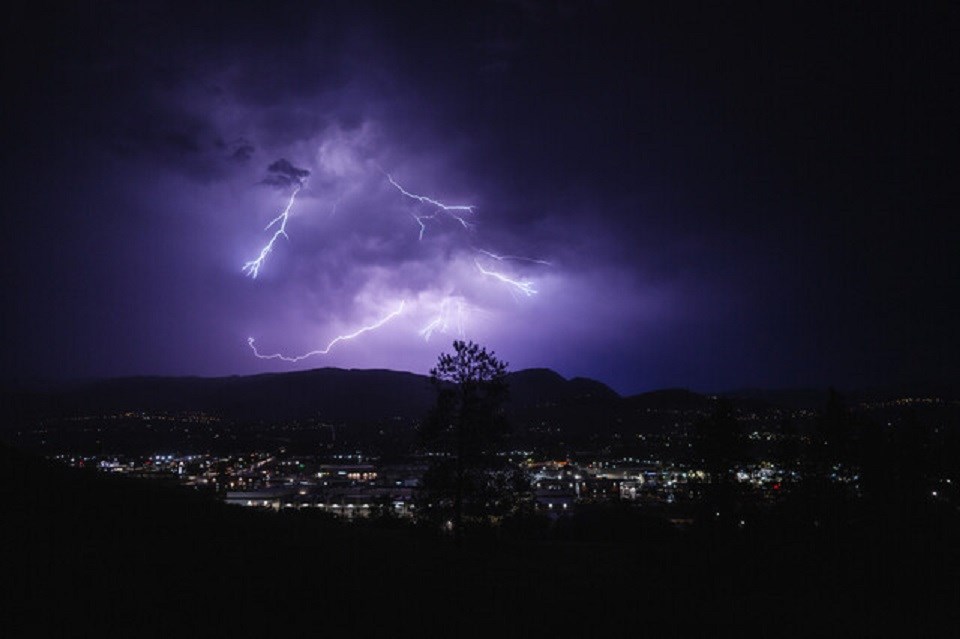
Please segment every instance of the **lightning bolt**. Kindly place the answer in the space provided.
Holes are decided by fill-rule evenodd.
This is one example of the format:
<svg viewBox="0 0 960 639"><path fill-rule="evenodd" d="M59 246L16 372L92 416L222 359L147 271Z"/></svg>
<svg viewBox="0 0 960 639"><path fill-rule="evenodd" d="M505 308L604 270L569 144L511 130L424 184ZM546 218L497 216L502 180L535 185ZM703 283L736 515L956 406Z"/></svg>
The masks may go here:
<svg viewBox="0 0 960 639"><path fill-rule="evenodd" d="M427 342L435 331L446 333L449 331L451 322L452 306L456 305L456 331L458 335L462 337L464 333L463 324L463 320L465 305L462 298L455 298L447 297L441 303L439 315L418 332Z"/></svg>
<svg viewBox="0 0 960 639"><path fill-rule="evenodd" d="M423 216L419 216L415 214L412 214L413 218L415 219L418 224L420 228L418 238L418 240L422 240L426 230L426 226L423 221L425 219L434 219L435 215Z"/></svg>
<svg viewBox="0 0 960 639"><path fill-rule="evenodd" d="M529 297L538 293L535 288L533 282L526 280L516 280L496 271L491 271L483 268L479 261L475 260L475 264L480 272L485 275L492 277L520 292Z"/></svg>
<svg viewBox="0 0 960 639"><path fill-rule="evenodd" d="M286 225L289 218L289 214L297 195L303 187L305 183L301 182L297 186L292 193L285 207L280 214L271 221L264 229L265 231L269 230L275 225L279 224L276 230L268 242L261 250L257 258L247 262L242 266L242 271L253 279L257 278L260 269L268 255L272 252L274 245L278 238L282 236L289 239L289 237L286 232Z"/></svg>
<svg viewBox="0 0 960 639"><path fill-rule="evenodd" d="M428 215L419 215L413 214L420 227L419 239L422 239L426 226L422 220L433 219L436 217L436 213L442 212L450 217L460 223L462 227L468 230L472 228L472 224L465 219L459 212L474 213L474 205L449 205L429 197L412 193L408 191L398 183L394 179L390 174L384 172L390 184L396 188L400 193L409 198L417 201L423 204L428 204L436 208L435 213Z"/></svg>
<svg viewBox="0 0 960 639"><path fill-rule="evenodd" d="M255 340L252 336L248 338L248 344L254 354L257 358L266 360L277 359L287 362L296 363L312 356L328 354L335 345L341 342L351 340L367 332L375 330L379 328L402 313L405 305L405 300L402 300L398 308L374 323L360 328L353 332L348 334L337 336L332 340L323 348L312 351L296 356L287 356L277 353L268 355L262 354L258 351L255 345Z"/></svg>
<svg viewBox="0 0 960 639"><path fill-rule="evenodd" d="M551 263L545 260L521 256L505 255L500 255L481 249L475 249L479 253L485 255L493 259L501 262L508 261L522 261L542 265L551 266Z"/></svg>
<svg viewBox="0 0 960 639"><path fill-rule="evenodd" d="M422 240L430 223L443 215L455 221L468 231L474 227L465 215L475 213L474 205L447 204L436 199L409 191L389 174L380 169L390 184L405 197L425 206L432 207L430 211L412 211L411 215L419 227L418 240ZM501 271L484 268L481 259L487 259L502 263L514 261L550 266L550 262L538 258L515 255L501 255L487 250L474 248L479 257L474 262L481 276L488 276L507 286L514 298L517 292L529 297L538 293L533 282L526 279L517 279ZM401 301L397 308L373 323L359 328L350 333L336 336L322 348L298 355L290 356L279 353L267 354L259 352L253 337L248 338L248 345L256 358L267 360L275 359L290 363L296 363L313 356L326 355L339 343L357 338L364 334L378 329L403 313L406 301ZM459 296L448 296L441 301L435 317L419 330L419 334L427 343L435 333L455 332L462 337L464 333L464 320L468 306L465 299ZM297 183L284 208L263 230L274 232L256 258L245 263L241 271L255 279L268 256L281 236L289 239L286 228L290 213L298 195L306 183L305 179ZM333 204L330 216L334 215L342 197Z"/></svg>

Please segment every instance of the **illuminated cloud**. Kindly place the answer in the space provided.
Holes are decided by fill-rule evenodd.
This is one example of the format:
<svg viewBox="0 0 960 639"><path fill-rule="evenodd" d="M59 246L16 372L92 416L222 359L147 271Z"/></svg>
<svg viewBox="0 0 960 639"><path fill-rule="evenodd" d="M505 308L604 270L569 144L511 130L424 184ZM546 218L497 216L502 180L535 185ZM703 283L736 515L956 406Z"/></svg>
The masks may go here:
<svg viewBox="0 0 960 639"><path fill-rule="evenodd" d="M808 29L788 27L758 55L745 52L742 31L726 27L752 17L708 8L702 22L664 4L643 23L625 20L617 3L588 4L574 10L522 3L420 7L396 2L373 11L338 2L279 12L243 2L229 6L158 3L145 12L110 2L35 17L37 58L10 69L7 147L15 166L7 183L3 319L9 342L4 371L40 377L140 373L236 374L317 366L380 367L426 371L453 336L480 340L517 366L547 366L566 374L596 376L624 391L675 384L710 390L733 386L884 380L882 371L946 370L953 357L949 295L956 252L933 212L950 204L945 173L915 170L914 159L936 155L912 145L902 122L923 122L932 136L951 125L927 100L897 99L946 91L935 72L876 81L877 69L910 70L910 65L878 65L871 60L902 60L895 38L852 58L835 49L810 52ZM299 362L254 358L246 340L252 336L260 352L293 355L319 350L397 309L404 311L380 327ZM918 324L912 313L924 316L923 340L901 328ZM895 92L872 100L877 86Z"/></svg>

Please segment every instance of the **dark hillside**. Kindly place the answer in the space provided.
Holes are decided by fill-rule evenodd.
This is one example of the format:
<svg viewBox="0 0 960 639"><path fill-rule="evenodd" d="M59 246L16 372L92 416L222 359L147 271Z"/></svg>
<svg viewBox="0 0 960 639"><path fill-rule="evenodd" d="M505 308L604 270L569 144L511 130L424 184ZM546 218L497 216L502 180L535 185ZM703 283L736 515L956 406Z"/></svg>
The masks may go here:
<svg viewBox="0 0 960 639"><path fill-rule="evenodd" d="M957 622L957 545L948 528L920 539L907 526L832 528L825 534L772 526L735 534L700 529L683 535L644 526L616 511L559 528L567 541L500 540L477 531L459 551L447 541L416 529L342 524L299 514L258 513L233 509L176 489L60 468L5 448L0 451L2 519L7 538L0 555L6 583L11 587L4 623L34 636L105 633L154 636L191 629L189 634L326 633L477 636L497 632L507 635L653 631L712 637L729 630L759 634L893 636L907 628L912 636L935 634L944 622Z"/></svg>
<svg viewBox="0 0 960 639"><path fill-rule="evenodd" d="M319 416L330 421L371 421L396 418L420 419L435 401L435 391L427 376L398 371L324 368L298 372L215 378L183 377L131 377L72 384L35 390L23 389L9 390L1 396L3 412L7 414L36 415L89 414L131 411L203 411L233 417L256 419L287 419ZM579 378L569 381L548 369L528 369L509 374L511 405L516 409L550 406L585 399L616 403L620 396L600 382Z"/></svg>

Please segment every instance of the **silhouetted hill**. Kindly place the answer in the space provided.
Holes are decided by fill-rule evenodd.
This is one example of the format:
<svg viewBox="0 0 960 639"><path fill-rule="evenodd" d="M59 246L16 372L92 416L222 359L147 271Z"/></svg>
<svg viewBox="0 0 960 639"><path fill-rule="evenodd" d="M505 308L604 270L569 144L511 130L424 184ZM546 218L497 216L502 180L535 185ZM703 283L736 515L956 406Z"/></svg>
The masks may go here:
<svg viewBox="0 0 960 639"><path fill-rule="evenodd" d="M821 408L826 400L828 393L827 388L819 389L804 388L806 389L742 389L720 393L725 397L739 403L754 403L760 406L775 406L792 409L807 409L811 410Z"/></svg>
<svg viewBox="0 0 960 639"><path fill-rule="evenodd" d="M109 413L121 411L202 411L240 418L269 419L321 416L332 421L357 421L420 416L433 400L434 392L426 377L410 373L381 370L350 370L323 368L310 371L216 378L182 377L130 377L91 382L45 393L17 394L10 398L14 408L23 411L41 411L53 413Z"/></svg>
<svg viewBox="0 0 960 639"><path fill-rule="evenodd" d="M816 410L822 408L828 395L828 387L817 388L786 389L742 389L720 393L741 405L746 405L750 402L755 402L757 406L777 406L782 408ZM837 389L843 400L849 405L861 402L879 402L905 398L935 398L952 401L960 400L960 390L948 384L939 385L909 385L898 388L872 388L849 390Z"/></svg>
<svg viewBox="0 0 960 639"><path fill-rule="evenodd" d="M567 380L557 373L549 369L539 368L532 368L510 373L508 377L511 403L521 405L539 404L553 402L561 398L567 385Z"/></svg>
<svg viewBox="0 0 960 639"><path fill-rule="evenodd" d="M579 398L586 398L605 399L609 401L616 401L621 396L605 384L588 378L576 377L569 380L568 387L570 394Z"/></svg>
<svg viewBox="0 0 960 639"><path fill-rule="evenodd" d="M170 412L201 411L239 418L272 419L319 417L332 422L374 421L395 418L420 419L435 402L436 393L427 376L387 370L323 368L297 372L214 378L188 377L132 377L71 384L32 392L20 390L3 394L4 411L25 414L91 414L130 411ZM620 396L602 383L582 378L567 380L549 369L529 369L508 374L510 406L516 410L587 400L617 402Z"/></svg>
<svg viewBox="0 0 960 639"><path fill-rule="evenodd" d="M0 394L0 414L29 420L39 417L116 414L127 412L203 412L241 421L267 421L306 418L358 427L348 432L365 442L387 442L382 437L400 437L390 445L395 446L413 437L411 429L388 429L385 436L379 426L388 421L409 425L427 415L437 395L427 376L387 370L351 370L324 368L297 372L213 378L187 377L134 377L36 387L28 391L23 384ZM520 444L566 447L605 445L614 440L635 442L635 435L686 429L711 413L717 398L680 388L659 390L623 397L599 381L583 378L568 379L549 369L533 368L510 373L507 410ZM827 399L827 390L760 390L723 393L741 413L761 412L773 408L821 410ZM849 405L861 400L905 397L904 393L874 391L844 395ZM946 420L957 411L942 413ZM9 418L4 425L22 421Z"/></svg>
<svg viewBox="0 0 960 639"><path fill-rule="evenodd" d="M511 374L508 378L510 389L509 411L514 423L525 436L538 431L543 435L541 443L567 441L572 437L576 439L589 434L604 434L619 420L622 400L617 393L602 383L584 378L568 380L548 369L528 369Z"/></svg>
<svg viewBox="0 0 960 639"><path fill-rule="evenodd" d="M707 396L684 389L664 389L631 396L624 400L629 410L637 411L648 410L710 410L715 400Z"/></svg>

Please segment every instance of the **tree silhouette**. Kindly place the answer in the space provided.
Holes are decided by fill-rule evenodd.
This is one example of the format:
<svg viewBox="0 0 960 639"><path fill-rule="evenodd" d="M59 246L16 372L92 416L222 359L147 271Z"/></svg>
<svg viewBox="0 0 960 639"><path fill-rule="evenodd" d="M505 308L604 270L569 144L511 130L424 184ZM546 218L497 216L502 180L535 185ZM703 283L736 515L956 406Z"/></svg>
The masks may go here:
<svg viewBox="0 0 960 639"><path fill-rule="evenodd" d="M830 387L827 402L817 421L817 439L813 451L815 460L820 466L820 472L828 475L832 467L836 464L841 463L849 458L853 425L853 418L842 397L835 389Z"/></svg>
<svg viewBox="0 0 960 639"><path fill-rule="evenodd" d="M731 482L730 469L739 452L739 429L734 406L728 398L719 397L710 416L697 424L697 448L711 482L706 486L703 496L703 506L713 513L723 513L724 519L729 519L733 503L733 486Z"/></svg>
<svg viewBox="0 0 960 639"><path fill-rule="evenodd" d="M736 418L734 406L728 398L722 397L717 400L709 418L701 421L697 424L698 436L698 448L706 469L710 475L712 483L724 483L728 481L730 466L737 452L739 427Z"/></svg>
<svg viewBox="0 0 960 639"><path fill-rule="evenodd" d="M507 364L478 344L458 340L453 342L454 353L441 353L436 367L429 372L438 392L436 407L424 430L425 441L451 449L456 465L453 479L455 484L453 529L456 541L462 540L463 510L468 470L480 467L485 452L505 430L502 408L507 394L506 372Z"/></svg>

